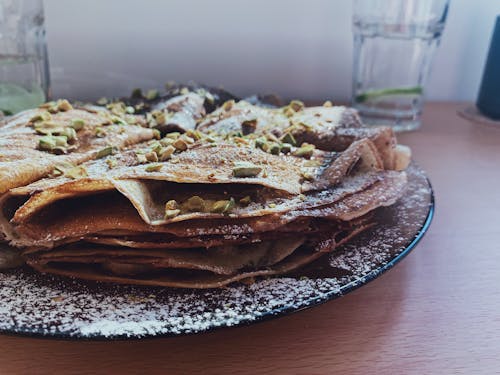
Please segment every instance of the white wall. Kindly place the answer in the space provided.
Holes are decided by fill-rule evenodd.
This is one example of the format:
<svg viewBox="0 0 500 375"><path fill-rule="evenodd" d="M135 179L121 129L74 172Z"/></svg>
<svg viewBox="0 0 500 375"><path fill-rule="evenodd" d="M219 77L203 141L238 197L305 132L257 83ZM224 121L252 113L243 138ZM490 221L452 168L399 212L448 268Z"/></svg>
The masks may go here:
<svg viewBox="0 0 500 375"><path fill-rule="evenodd" d="M209 1L197 0L45 0L46 22L54 96L76 97L90 99L105 95L127 95L132 88L160 86L168 80L184 81L193 80L213 85L222 85L231 91L242 96L258 92L275 92L287 98L349 100L351 89L352 43L351 38L351 3L345 0L213 0ZM495 18L500 12L500 0L452 0L449 16L440 48L437 53L428 87L428 98L436 100L475 100Z"/></svg>

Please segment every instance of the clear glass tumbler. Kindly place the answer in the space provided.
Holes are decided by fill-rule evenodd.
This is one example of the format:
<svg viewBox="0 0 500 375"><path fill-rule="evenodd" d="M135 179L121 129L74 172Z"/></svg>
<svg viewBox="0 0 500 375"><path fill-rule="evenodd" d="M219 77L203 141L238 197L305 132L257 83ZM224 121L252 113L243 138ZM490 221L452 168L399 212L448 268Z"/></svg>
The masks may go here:
<svg viewBox="0 0 500 375"><path fill-rule="evenodd" d="M13 114L25 109L34 107L45 101L49 93L50 82L44 23L43 0L0 0L0 110L7 115Z"/></svg>
<svg viewBox="0 0 500 375"><path fill-rule="evenodd" d="M359 112L364 122L369 125L390 125L397 131L412 130L419 128L424 94L424 86L434 53L439 43L447 15L449 0L355 0L353 12L354 52L353 81L353 105Z"/></svg>

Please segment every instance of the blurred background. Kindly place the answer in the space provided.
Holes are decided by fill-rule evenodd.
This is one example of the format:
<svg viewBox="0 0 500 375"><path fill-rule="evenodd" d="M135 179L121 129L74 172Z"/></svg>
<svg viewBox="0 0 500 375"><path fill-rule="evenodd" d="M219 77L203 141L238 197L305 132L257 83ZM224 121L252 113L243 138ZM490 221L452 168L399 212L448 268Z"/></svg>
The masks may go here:
<svg viewBox="0 0 500 375"><path fill-rule="evenodd" d="M323 100L327 98L348 103L351 96L352 40L350 2L343 0L303 0L297 1L275 0L229 1L161 0L85 0L44 0L53 96L86 99L127 94L135 87L157 87L169 80L184 82L191 80L217 86L221 85L240 96L274 92L286 98L300 98L304 100ZM431 100L474 100L477 95L495 18L500 12L500 0L452 0L445 30L428 81L427 98Z"/></svg>

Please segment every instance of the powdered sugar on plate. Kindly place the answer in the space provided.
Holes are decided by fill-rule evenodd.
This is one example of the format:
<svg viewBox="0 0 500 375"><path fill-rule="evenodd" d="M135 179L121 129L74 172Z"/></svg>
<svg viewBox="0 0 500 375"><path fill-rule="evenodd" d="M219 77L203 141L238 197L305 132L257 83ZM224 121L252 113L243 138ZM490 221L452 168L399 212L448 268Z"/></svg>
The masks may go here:
<svg viewBox="0 0 500 375"><path fill-rule="evenodd" d="M198 291L140 287L93 283L39 274L29 269L21 269L0 273L0 331L43 336L86 338L133 338L176 335L201 332L216 328L246 324L305 308L340 296L369 281L388 269L409 252L426 230L432 214L432 192L424 173L413 164L408 171L410 184L403 198L393 206L379 210L377 214L379 224L327 257L290 277L283 277L257 281L251 285L236 285L221 289Z"/></svg>

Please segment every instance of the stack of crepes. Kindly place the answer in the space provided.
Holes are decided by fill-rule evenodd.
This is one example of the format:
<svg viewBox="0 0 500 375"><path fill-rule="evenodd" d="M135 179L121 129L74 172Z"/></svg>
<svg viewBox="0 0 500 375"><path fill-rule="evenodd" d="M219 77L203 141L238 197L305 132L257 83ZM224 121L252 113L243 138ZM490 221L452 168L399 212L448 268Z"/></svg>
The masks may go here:
<svg viewBox="0 0 500 375"><path fill-rule="evenodd" d="M391 128L363 128L355 111L328 103L319 107L305 107L297 100L282 108L265 108L242 101L227 101L207 115L204 101L214 99L203 93L186 90L175 97L155 102L147 113L133 116L134 108L115 102L106 107L73 107L65 101L47 104L41 108L23 113L3 126L0 139L1 225L4 240L19 249L27 264L39 271L86 279L122 283L191 288L211 288L262 277L286 274L314 261L374 224L374 210L394 203L402 194L406 184L405 170L410 158L409 149L398 145Z"/></svg>

